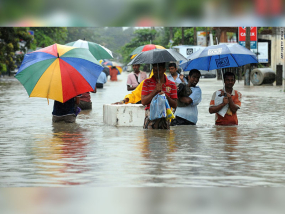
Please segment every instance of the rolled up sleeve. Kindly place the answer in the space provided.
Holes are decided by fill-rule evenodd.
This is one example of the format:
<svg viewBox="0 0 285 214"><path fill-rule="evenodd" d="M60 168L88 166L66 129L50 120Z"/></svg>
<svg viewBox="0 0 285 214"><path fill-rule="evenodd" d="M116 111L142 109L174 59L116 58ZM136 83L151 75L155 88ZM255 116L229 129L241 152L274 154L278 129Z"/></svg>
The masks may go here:
<svg viewBox="0 0 285 214"><path fill-rule="evenodd" d="M197 87L193 88L192 86L191 90L192 88L192 92L190 96L189 97L194 101L190 104L193 106L197 105L201 102L202 96L201 89L199 87L195 88Z"/></svg>

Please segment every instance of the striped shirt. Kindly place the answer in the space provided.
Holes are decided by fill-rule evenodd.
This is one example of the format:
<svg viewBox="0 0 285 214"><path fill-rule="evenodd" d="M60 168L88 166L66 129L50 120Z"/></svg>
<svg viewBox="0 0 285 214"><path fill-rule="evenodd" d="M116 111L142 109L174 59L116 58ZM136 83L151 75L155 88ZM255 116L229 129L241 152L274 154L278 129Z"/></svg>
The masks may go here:
<svg viewBox="0 0 285 214"><path fill-rule="evenodd" d="M168 96L172 99L177 99L177 89L175 83L171 81L170 82L166 76L165 77L165 82L166 83L162 84L162 91ZM144 81L143 84L141 95L149 95L156 87L156 80L154 76L151 77L153 78L149 78ZM146 110L150 108L150 104L149 103L145 109Z"/></svg>
<svg viewBox="0 0 285 214"><path fill-rule="evenodd" d="M238 125L238 120L237 115L236 113L232 113L230 109L228 107L228 110L224 117L216 113L215 116L215 124L218 125ZM233 103L239 107L240 109L241 105L241 99L242 97L241 93L236 90L233 89L232 92L231 96L232 96ZM217 90L215 93L214 91L212 98L210 102L210 106L215 106L215 99L217 95ZM220 90L218 91L223 91L221 90Z"/></svg>

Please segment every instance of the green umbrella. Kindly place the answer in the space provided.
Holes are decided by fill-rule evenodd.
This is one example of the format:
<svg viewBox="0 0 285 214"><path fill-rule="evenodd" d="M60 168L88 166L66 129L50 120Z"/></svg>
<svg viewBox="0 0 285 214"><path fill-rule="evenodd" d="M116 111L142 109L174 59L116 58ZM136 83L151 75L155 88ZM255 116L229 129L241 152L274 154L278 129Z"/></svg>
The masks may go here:
<svg viewBox="0 0 285 214"><path fill-rule="evenodd" d="M65 44L68 46L71 46L76 47L89 49L89 50L92 54L97 60L104 59L108 59L113 58L112 51L111 51L103 46L99 44L92 42L87 41L79 39L79 40Z"/></svg>

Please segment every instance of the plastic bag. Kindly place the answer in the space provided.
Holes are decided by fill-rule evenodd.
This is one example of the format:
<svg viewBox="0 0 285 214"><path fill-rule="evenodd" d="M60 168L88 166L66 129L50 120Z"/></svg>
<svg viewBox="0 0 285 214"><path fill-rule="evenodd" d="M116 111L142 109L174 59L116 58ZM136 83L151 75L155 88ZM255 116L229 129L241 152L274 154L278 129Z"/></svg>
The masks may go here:
<svg viewBox="0 0 285 214"><path fill-rule="evenodd" d="M166 106L165 102L166 98L164 94L163 95L157 94L158 95L154 96L150 104L150 114L149 119L152 120L163 118L166 118L167 115L166 110Z"/></svg>
<svg viewBox="0 0 285 214"><path fill-rule="evenodd" d="M173 113L174 112L172 112L167 99L165 99L166 111L166 115L167 113L166 119L169 120L176 118L175 117Z"/></svg>

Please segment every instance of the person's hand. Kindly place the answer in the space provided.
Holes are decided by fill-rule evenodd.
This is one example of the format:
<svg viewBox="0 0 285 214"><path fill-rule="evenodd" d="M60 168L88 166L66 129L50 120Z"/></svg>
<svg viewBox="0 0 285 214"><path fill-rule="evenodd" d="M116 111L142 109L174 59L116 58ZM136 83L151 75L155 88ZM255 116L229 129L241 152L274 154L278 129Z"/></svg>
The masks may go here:
<svg viewBox="0 0 285 214"><path fill-rule="evenodd" d="M162 83L157 83L155 90L157 94L158 93L162 91Z"/></svg>
<svg viewBox="0 0 285 214"><path fill-rule="evenodd" d="M111 104L113 105L117 105L126 103L125 102L125 100L124 100L117 102Z"/></svg>
<svg viewBox="0 0 285 214"><path fill-rule="evenodd" d="M223 100L223 102L225 105L229 103L228 97L224 97Z"/></svg>

